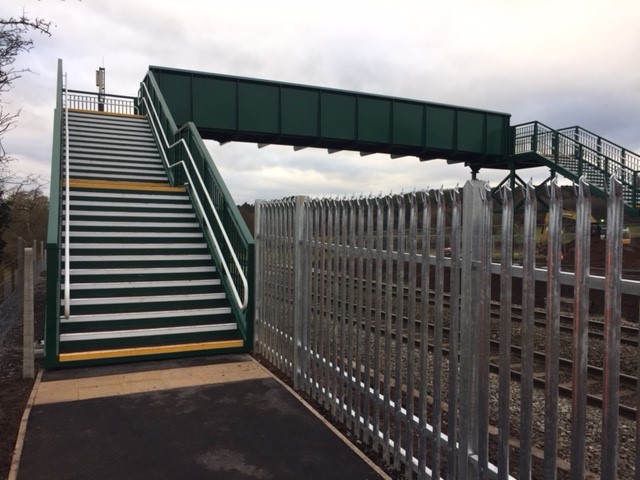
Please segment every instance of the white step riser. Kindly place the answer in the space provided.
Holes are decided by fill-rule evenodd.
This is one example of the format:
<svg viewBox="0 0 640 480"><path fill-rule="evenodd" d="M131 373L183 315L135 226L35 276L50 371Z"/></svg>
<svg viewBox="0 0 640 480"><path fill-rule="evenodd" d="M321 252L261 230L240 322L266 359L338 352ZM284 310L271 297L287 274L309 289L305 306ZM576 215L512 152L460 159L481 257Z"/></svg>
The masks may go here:
<svg viewBox="0 0 640 480"><path fill-rule="evenodd" d="M161 163L153 162L142 162L120 161L100 161L75 158L76 159L70 158L71 169L83 169L87 170L92 169L107 171L115 168L119 169L123 168L137 170L141 172L151 172L164 173L165 171L164 167Z"/></svg>
<svg viewBox="0 0 640 480"><path fill-rule="evenodd" d="M221 285L220 279L203 279L201 280L174 280L156 281L122 282L81 283L71 283L70 286L71 291L92 290L127 289L132 290L146 288L169 288L192 287L212 287Z"/></svg>
<svg viewBox="0 0 640 480"><path fill-rule="evenodd" d="M187 273L215 273L217 268L213 265L208 266L190 267L165 267L143 268L108 268L98 269L94 268L90 269L70 269L70 276L97 275L103 275L107 276L118 275L164 275L170 273L176 274ZM64 276L65 270L63 265L61 275Z"/></svg>
<svg viewBox="0 0 640 480"><path fill-rule="evenodd" d="M186 254L182 255L155 255L152 254L148 255L89 255L85 256L79 255L72 255L70 258L71 262L87 262L91 261L98 262L109 262L118 261L120 262L129 261L133 262L138 261L156 261L160 262L165 261L202 261L211 260L211 256L207 254L197 255L190 255ZM66 262L66 257L62 256L62 262Z"/></svg>
<svg viewBox="0 0 640 480"><path fill-rule="evenodd" d="M147 160L161 162L160 155L157 150L155 151L151 150L147 151L132 151L111 149L107 151L104 149L88 147L79 147L75 148L70 148L70 158L74 158L91 155L95 156L98 155L102 155L107 158L116 160L121 159L128 159L130 158L143 161ZM65 149L63 149L63 163L64 159Z"/></svg>
<svg viewBox="0 0 640 480"><path fill-rule="evenodd" d="M180 311L173 310L165 311L142 312L138 312L102 314L74 315L70 315L69 319L61 317L61 323L67 323L71 324L79 322L103 322L129 320L136 320L152 318L155 319L178 318L184 314ZM232 311L227 307L220 307L216 308L200 309L189 310L189 316L202 316L213 317L217 315L227 315Z"/></svg>
<svg viewBox="0 0 640 480"><path fill-rule="evenodd" d="M157 147L154 141L122 138L121 139L91 138L89 137L70 135L70 140L69 144L71 151L76 146L85 146L87 145L98 146L105 149L118 148L127 148L138 149L140 148L149 150L156 149Z"/></svg>
<svg viewBox="0 0 640 480"><path fill-rule="evenodd" d="M127 218L132 219L139 218L143 219L152 218L179 219L192 220L196 218L194 212L186 213L151 212L133 212L125 210L121 211L94 211L70 210L71 216L73 222L74 217L85 216L94 218L99 217L104 217L108 218L112 217Z"/></svg>
<svg viewBox="0 0 640 480"><path fill-rule="evenodd" d="M127 138L133 141L149 141L156 142L149 127L141 127L133 129L129 128L124 129L115 127L87 125L69 122L69 135L78 138L86 137L90 138L112 140L122 138Z"/></svg>
<svg viewBox="0 0 640 480"><path fill-rule="evenodd" d="M110 244L100 243L72 243L70 246L71 249L76 250L88 249L99 250L103 249L108 250L116 250L120 249L133 250L133 249L148 250L159 249L157 250L177 249L188 250L193 249L197 250L207 248L207 243L177 243L173 244L169 243L156 243L152 244L140 243L114 243Z"/></svg>
<svg viewBox="0 0 640 480"><path fill-rule="evenodd" d="M177 193L169 195L165 193L155 193L149 194L116 192L104 191L94 191L90 192L80 191L76 191L70 190L70 196L72 200L79 197L91 197L108 199L111 198L116 199L139 200L164 200L189 202L189 196L184 193Z"/></svg>
<svg viewBox="0 0 640 480"><path fill-rule="evenodd" d="M89 178L110 180L131 181L144 181L159 182L166 183L166 179L155 177L143 175L136 175L134 176L130 175L108 174L94 174L77 172L70 176L73 178Z"/></svg>
<svg viewBox="0 0 640 480"><path fill-rule="evenodd" d="M109 331L75 333L61 334L60 337L61 342L99 340L145 337L155 337L159 335L174 335L200 333L206 333L224 331L232 331L237 330L237 326L232 323L227 323L223 324L205 325L179 327L172 327L148 329Z"/></svg>
<svg viewBox="0 0 640 480"><path fill-rule="evenodd" d="M173 222L169 223L145 222L115 222L85 221L71 220L69 224L72 227L112 227L135 228L172 228L170 229L181 228L188 229L200 227L199 223L189 223ZM66 220L63 220L62 225L66 226ZM158 234L162 234L162 230L158 230Z"/></svg>
<svg viewBox="0 0 640 480"><path fill-rule="evenodd" d="M138 232L120 232L116 231L102 232L87 231L89 232L75 231L70 231L70 237L71 239L79 237L88 238L112 238L125 239L148 238L158 239L160 241L169 238L181 239L192 238L203 238L202 233L196 232L164 232L160 231ZM63 233L62 239L64 240L65 236Z"/></svg>
<svg viewBox="0 0 640 480"><path fill-rule="evenodd" d="M226 298L225 293L210 293L206 294L170 295L145 296L93 298L83 298L71 299L70 305L73 306L121 305L130 304L152 304L181 302L198 301L221 300ZM64 299L61 299L61 306L65 305Z"/></svg>
<svg viewBox="0 0 640 480"><path fill-rule="evenodd" d="M124 173L121 171L104 172L100 173L94 172L90 170L89 171L72 169L68 176L71 178L94 178L98 180L113 180L124 181L153 182L167 184L167 179L166 175L151 174L142 170L143 171L129 171Z"/></svg>
<svg viewBox="0 0 640 480"><path fill-rule="evenodd" d="M81 161L93 161L97 162L112 161L117 163L124 162L136 162L141 164L162 165L161 160L159 155L146 155L142 156L138 154L133 156L115 155L91 153L80 153L76 150L71 150L69 158L70 162Z"/></svg>
<svg viewBox="0 0 640 480"><path fill-rule="evenodd" d="M87 201L73 200L70 201L70 208L73 210L78 207L107 208L120 208L124 210L128 208L149 209L174 209L191 211L193 207L189 204L180 204L158 203L146 203L122 202ZM66 205L66 201L63 201L63 205Z"/></svg>
<svg viewBox="0 0 640 480"><path fill-rule="evenodd" d="M72 167L69 174L71 178L87 177L91 177L124 181L128 178L130 178L132 182L135 179L141 179L143 178L153 182L159 182L167 184L168 180L166 174L163 172L149 172L141 171L135 172L130 169L117 169L113 168L104 170L98 170L91 168L76 168Z"/></svg>

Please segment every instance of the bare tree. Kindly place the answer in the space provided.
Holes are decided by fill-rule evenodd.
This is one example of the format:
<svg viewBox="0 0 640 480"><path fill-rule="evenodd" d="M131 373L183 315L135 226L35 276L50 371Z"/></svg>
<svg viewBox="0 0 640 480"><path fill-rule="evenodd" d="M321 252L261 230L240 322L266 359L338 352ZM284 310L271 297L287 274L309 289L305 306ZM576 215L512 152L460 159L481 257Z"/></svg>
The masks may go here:
<svg viewBox="0 0 640 480"><path fill-rule="evenodd" d="M50 30L52 23L40 18L30 19L24 11L20 17L11 17L7 19L0 19L0 96L10 90L14 82L27 70L14 68L16 57L21 53L30 51L33 46L33 40L27 36L33 32L51 36ZM6 163L9 159L2 145L2 139L5 133L10 130L20 112L7 112L3 107L0 98L0 164Z"/></svg>
<svg viewBox="0 0 640 480"><path fill-rule="evenodd" d="M33 186L34 179L26 179L15 186L11 180L7 165L11 159L4 149L2 141L4 136L14 125L19 113L7 111L3 106L2 95L9 91L17 79L28 70L15 68L15 61L19 54L30 51L33 47L33 40L28 36L32 33L51 35L50 30L52 23L40 18L31 18L23 11L22 16L5 19L0 19L0 264L2 260L2 251L6 243L5 234L7 229L11 230L11 216L17 216L16 220L24 220L24 212L18 207L25 204L25 199L36 199L41 202L42 193L36 180L36 187L30 196L25 194L22 187ZM30 217L27 223L27 232L32 233L34 223ZM33 203L26 202L28 206L33 207Z"/></svg>

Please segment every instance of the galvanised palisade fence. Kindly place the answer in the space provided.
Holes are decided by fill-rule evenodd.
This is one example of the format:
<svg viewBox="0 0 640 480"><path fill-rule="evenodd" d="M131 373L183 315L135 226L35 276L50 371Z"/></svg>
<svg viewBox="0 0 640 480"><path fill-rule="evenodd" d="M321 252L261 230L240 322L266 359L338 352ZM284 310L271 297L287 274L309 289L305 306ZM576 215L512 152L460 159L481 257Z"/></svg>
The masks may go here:
<svg viewBox="0 0 640 480"><path fill-rule="evenodd" d="M587 374L589 298L595 290L604 296L602 407L598 414L598 469L602 478L616 478L618 453L621 293L639 296L639 282L621 279L623 208L620 183L612 179L608 204L605 277L591 276L589 257L591 237L589 187L582 181L578 191L575 242L576 262L572 272L562 271L562 194L554 182L549 194L549 239L541 263L536 242L537 199L533 186L517 193L524 196L524 212L514 216L512 190L502 189L501 221L495 225L491 192L483 182L469 181L461 193L425 192L376 198L328 199L293 198L256 203L256 269L255 350L284 374L367 444L411 478L532 478L555 478L559 462L570 463L571 478L584 478L588 452L587 427ZM561 291L569 289L574 300L571 399L559 398ZM544 390L534 388L534 380L540 377L537 352L544 349ZM523 232L519 264L514 263L514 227ZM522 306L521 321L511 317L516 295ZM570 453L558 461L559 442L570 442ZM536 298L536 282L546 282L544 298ZM520 343L520 359L514 360L511 343ZM492 320L492 300L499 303L498 320ZM534 321L543 303L544 327ZM515 382L511 375L517 363L522 375ZM514 437L520 447L515 461ZM567 423L572 434L567 438Z"/></svg>

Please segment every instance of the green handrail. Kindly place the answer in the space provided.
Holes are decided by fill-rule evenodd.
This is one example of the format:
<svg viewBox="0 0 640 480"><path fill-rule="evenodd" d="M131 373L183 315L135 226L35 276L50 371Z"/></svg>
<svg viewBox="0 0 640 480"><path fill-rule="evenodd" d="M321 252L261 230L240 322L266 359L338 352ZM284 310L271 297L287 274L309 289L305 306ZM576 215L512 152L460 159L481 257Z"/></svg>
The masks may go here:
<svg viewBox="0 0 640 480"><path fill-rule="evenodd" d="M602 176L602 183L589 185L604 193L607 188L607 183L610 176L615 174L623 185L623 195L628 209L632 214L637 214L638 182L639 170L630 167L630 165L608 155L606 151L594 149L591 144L580 141L582 137L578 137L567 135L566 130L560 131L555 130L539 122L531 122L512 127L513 155L530 154L535 154L544 159L547 164L555 170L569 174L576 180L590 170Z"/></svg>
<svg viewBox="0 0 640 480"><path fill-rule="evenodd" d="M222 276L222 281L228 295L242 287L242 273L248 281L249 302L245 311L234 302L230 302L233 313L247 345L251 345L253 334L252 316L253 312L253 279L254 241L205 145L195 125L190 122L178 128L164 99L152 72L148 72L143 82L148 92L148 97L158 115L160 126L171 144L179 142L174 149L166 149L160 145L164 149L169 166L167 173L173 185L185 182L185 174L179 169L170 167L179 163L188 155L187 147L195 162L184 162L184 166L191 177L202 177L203 185L196 181L191 185L190 192L198 197L201 201L215 237L222 238L223 233L214 218L217 214L230 241L231 248L223 241L218 242L223 258L218 258L213 248L211 249L218 269L223 272L223 263L227 263L233 285L226 276ZM241 272L231 259L233 252L239 261ZM206 199L208 193L216 212L210 210L209 204ZM145 111L144 102L140 100L140 108ZM212 239L206 238L211 247ZM152 116L153 112L143 112ZM142 99L142 89L139 97Z"/></svg>

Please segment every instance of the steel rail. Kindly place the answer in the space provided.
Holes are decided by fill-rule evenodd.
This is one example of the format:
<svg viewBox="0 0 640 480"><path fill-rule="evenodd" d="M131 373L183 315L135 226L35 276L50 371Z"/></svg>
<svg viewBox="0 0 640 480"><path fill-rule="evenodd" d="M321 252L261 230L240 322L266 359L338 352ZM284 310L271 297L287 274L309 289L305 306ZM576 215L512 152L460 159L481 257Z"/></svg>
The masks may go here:
<svg viewBox="0 0 640 480"><path fill-rule="evenodd" d="M153 120L150 123L157 138L161 138L158 134L158 129L154 123L157 122L165 145L167 150L172 149L179 144L183 145L195 172L199 183L204 193L225 241L241 279L243 290L243 296L241 298L220 247L198 195L194 191L194 197L204 220L213 243L217 254L220 259L226 276L233 291L233 295L238 306L242 311L247 308L249 295L248 286L248 281L246 277L210 196L201 177L189 148L184 139L180 139L172 144L170 144L163 129L160 127L161 123L154 105L150 98L148 90L145 84L141 83L145 95L142 99L148 111L152 111L155 122ZM182 165L188 179L190 185L195 185L183 160L172 165L169 164L165 151L161 148L163 160L168 170L172 169L178 165Z"/></svg>

